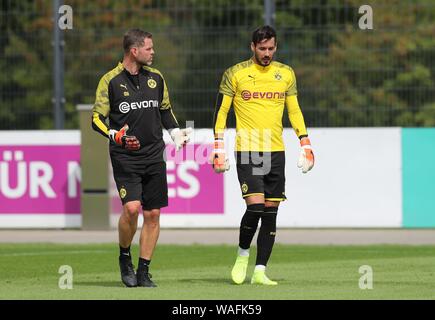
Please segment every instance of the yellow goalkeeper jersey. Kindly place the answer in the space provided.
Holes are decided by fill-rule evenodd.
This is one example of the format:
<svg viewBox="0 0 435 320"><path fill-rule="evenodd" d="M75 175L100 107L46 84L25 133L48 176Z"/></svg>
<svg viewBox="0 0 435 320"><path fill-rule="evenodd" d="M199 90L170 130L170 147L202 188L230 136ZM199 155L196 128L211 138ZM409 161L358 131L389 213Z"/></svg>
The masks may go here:
<svg viewBox="0 0 435 320"><path fill-rule="evenodd" d="M263 151L267 152L284 151L284 146L282 135L283 128L282 119L285 105L287 108L290 121L295 132L298 137L307 135L303 116L297 101L296 78L293 69L284 64L274 61L269 65L264 67L255 63L250 59L233 66L225 71L219 88L220 98L217 103L214 121L214 128L215 134L222 134L226 126L227 114L232 104L235 112L237 137L236 142L236 151Z"/></svg>

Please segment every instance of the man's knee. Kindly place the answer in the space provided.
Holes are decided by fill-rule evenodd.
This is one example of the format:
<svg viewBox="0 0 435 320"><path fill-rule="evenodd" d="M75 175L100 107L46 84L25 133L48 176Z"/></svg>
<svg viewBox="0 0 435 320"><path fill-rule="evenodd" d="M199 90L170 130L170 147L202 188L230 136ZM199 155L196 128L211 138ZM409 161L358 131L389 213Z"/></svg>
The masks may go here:
<svg viewBox="0 0 435 320"><path fill-rule="evenodd" d="M269 207L265 207L264 212L261 217L262 223L262 227L269 229L271 230L268 230L274 233L276 232L276 224L278 207L271 206Z"/></svg>
<svg viewBox="0 0 435 320"><path fill-rule="evenodd" d="M255 195L249 196L244 198L245 201L247 206L255 204L265 204L264 195L260 194L259 195Z"/></svg>
<svg viewBox="0 0 435 320"><path fill-rule="evenodd" d="M144 210L143 213L144 218L144 222L148 224L155 225L159 223L160 213L160 209L153 209L149 210Z"/></svg>
<svg viewBox="0 0 435 320"><path fill-rule="evenodd" d="M137 219L140 211L141 209L141 203L138 201L131 201L133 202L129 202L124 205L124 213L128 219Z"/></svg>
<svg viewBox="0 0 435 320"><path fill-rule="evenodd" d="M280 201L271 201L267 200L264 203L266 208L267 207L271 207L278 208L280 204Z"/></svg>

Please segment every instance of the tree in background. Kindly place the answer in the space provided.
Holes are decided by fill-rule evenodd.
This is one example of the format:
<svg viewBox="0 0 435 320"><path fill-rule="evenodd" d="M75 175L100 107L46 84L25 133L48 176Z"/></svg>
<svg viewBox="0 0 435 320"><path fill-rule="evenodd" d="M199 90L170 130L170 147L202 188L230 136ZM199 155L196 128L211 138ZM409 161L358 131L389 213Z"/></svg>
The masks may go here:
<svg viewBox="0 0 435 320"><path fill-rule="evenodd" d="M43 128L51 124L52 111L51 96L52 79L51 72L51 27L44 25L39 17L47 14L47 9L44 1L29 1L2 1L0 24L1 28L0 45L0 65L2 72L0 76L0 129L34 129Z"/></svg>
<svg viewBox="0 0 435 320"><path fill-rule="evenodd" d="M323 120L316 124L339 126L435 126L435 93L434 89L435 27L435 6L429 1L408 1L388 0L381 3L373 1L374 23L374 30L359 30L357 21L347 24L342 32L337 33L325 54L317 54L313 62L302 77L303 85L311 86L315 84L318 89L314 90L314 94L305 101L310 107L311 115ZM355 13L360 4L357 0L347 1Z"/></svg>
<svg viewBox="0 0 435 320"><path fill-rule="evenodd" d="M309 126L435 126L434 62L435 58L435 7L430 0L402 1L397 0L369 1L374 11L374 30L359 30L358 25L360 0L334 0L292 1L276 0L276 27L279 35L277 59L292 66L296 70L300 103ZM167 81L175 111L179 120L195 120L196 127L211 127L217 87L223 71L233 64L250 57L249 41L252 30L263 23L263 0L250 1L246 0L131 0L127 1L105 0L96 1L72 0L67 3L75 10L73 30L65 30L65 62L66 128L78 128L76 104L93 103L98 80L122 58L122 35L129 28L138 27L154 33L156 58L153 66L161 70ZM52 78L52 2L44 0L5 0L0 3L0 68L0 129L53 129Z"/></svg>

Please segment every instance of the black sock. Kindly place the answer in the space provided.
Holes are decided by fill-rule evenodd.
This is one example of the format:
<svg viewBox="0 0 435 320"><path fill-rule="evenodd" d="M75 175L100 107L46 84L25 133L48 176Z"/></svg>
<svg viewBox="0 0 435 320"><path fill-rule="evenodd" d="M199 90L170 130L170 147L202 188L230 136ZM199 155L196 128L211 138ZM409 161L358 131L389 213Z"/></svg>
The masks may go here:
<svg viewBox="0 0 435 320"><path fill-rule="evenodd" d="M149 266L151 262L151 260L149 260L139 257L138 265L138 269L143 270L148 270Z"/></svg>
<svg viewBox="0 0 435 320"><path fill-rule="evenodd" d="M276 207L267 207L264 209L264 213L261 218L261 225L258 236L257 241L257 254L256 265L262 265L266 266L271 254L273 246L275 241L276 227L276 220L278 208Z"/></svg>
<svg viewBox="0 0 435 320"><path fill-rule="evenodd" d="M127 258L131 259L130 246L126 248L124 248L120 246L119 245L120 251L120 258Z"/></svg>
<svg viewBox="0 0 435 320"><path fill-rule="evenodd" d="M252 204L247 206L247 209L241 221L240 227L239 240L239 247L243 249L249 249L253 238L257 229L258 223L260 218L263 213L264 209L264 204Z"/></svg>

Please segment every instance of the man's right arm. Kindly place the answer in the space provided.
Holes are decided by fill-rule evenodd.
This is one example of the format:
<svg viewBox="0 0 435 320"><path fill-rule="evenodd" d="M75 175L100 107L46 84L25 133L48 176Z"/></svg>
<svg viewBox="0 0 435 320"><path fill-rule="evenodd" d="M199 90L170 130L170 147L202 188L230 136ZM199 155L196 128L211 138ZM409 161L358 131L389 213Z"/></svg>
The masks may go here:
<svg viewBox="0 0 435 320"><path fill-rule="evenodd" d="M223 172L229 169L228 158L227 160L224 145L224 131L226 127L226 123L229 110L230 110L235 92L235 85L230 69L228 69L224 74L221 82L215 108L213 125L214 135L214 147L212 157L212 163L214 170L218 173Z"/></svg>
<svg viewBox="0 0 435 320"><path fill-rule="evenodd" d="M107 138L123 148L130 150L136 150L140 149L140 143L138 139L134 136L128 136L126 133L129 128L126 123L120 130L109 129L106 123L106 119L108 116L110 111L109 92L109 84L104 75L100 81L96 93L96 98L95 103L93 108L92 123L92 128Z"/></svg>
<svg viewBox="0 0 435 320"><path fill-rule="evenodd" d="M109 129L106 123L106 119L108 116L110 111L109 92L109 85L105 77L102 77L98 85L96 92L96 97L95 102L93 107L92 124L92 128L104 136L110 139L109 133Z"/></svg>
<svg viewBox="0 0 435 320"><path fill-rule="evenodd" d="M231 67L225 71L221 81L217 98L216 103L214 117L213 126L215 138L218 137L223 138L224 131L226 127L227 116L232 104L233 98L235 94L236 90L236 85L233 73Z"/></svg>
<svg viewBox="0 0 435 320"><path fill-rule="evenodd" d="M220 92L219 91L216 103L214 118L214 144L211 161L213 167L216 173L221 173L229 170L229 163L226 154L224 144L224 131L226 127L227 116L232 103L232 98Z"/></svg>
<svg viewBox="0 0 435 320"><path fill-rule="evenodd" d="M224 131L226 127L226 124L228 113L231 107L233 98L220 92L219 92L217 97L214 116L214 126L213 126L215 138L223 138Z"/></svg>

